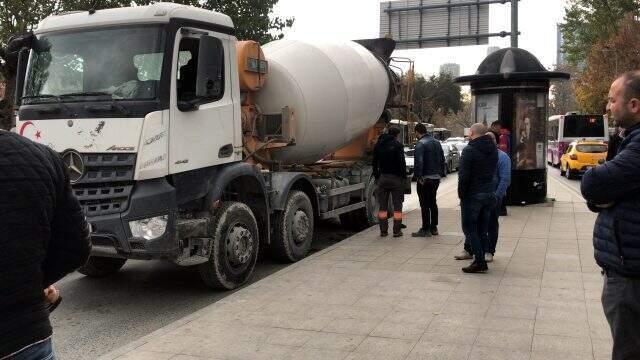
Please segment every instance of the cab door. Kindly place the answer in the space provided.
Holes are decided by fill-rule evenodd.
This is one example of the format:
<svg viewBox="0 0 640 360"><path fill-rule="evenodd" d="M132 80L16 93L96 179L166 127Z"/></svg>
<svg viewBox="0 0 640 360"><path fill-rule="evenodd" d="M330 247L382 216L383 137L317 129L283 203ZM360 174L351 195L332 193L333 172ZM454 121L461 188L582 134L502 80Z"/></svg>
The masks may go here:
<svg viewBox="0 0 640 360"><path fill-rule="evenodd" d="M241 154L237 149L241 144L238 140L235 117L233 72L235 59L235 38L229 35L205 30L185 27L177 31L174 49L170 109L170 147L169 165L170 173L176 173L219 165L240 160Z"/></svg>

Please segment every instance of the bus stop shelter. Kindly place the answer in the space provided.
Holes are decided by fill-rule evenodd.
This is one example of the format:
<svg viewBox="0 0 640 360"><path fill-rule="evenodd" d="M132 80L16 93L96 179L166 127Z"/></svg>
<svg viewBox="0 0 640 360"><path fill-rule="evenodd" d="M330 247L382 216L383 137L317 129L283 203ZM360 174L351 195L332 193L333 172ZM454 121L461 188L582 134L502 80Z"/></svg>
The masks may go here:
<svg viewBox="0 0 640 360"><path fill-rule="evenodd" d="M473 115L474 121L489 125L498 120L503 130L499 140L506 145L505 150L512 159L512 182L506 200L509 205L525 205L545 202L547 194L547 170L546 166L548 94L551 79L569 79L569 73L547 71L535 56L525 50L518 48L506 48L495 52L486 57L478 68L476 74L456 78L457 84L467 84L471 86Z"/></svg>

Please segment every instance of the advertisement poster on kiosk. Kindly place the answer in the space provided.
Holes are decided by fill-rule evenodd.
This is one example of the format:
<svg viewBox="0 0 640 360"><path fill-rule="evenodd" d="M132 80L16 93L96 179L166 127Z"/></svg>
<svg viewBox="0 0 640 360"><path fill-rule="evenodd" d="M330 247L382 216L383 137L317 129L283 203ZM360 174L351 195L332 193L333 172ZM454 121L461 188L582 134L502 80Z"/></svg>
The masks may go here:
<svg viewBox="0 0 640 360"><path fill-rule="evenodd" d="M545 149L544 144L546 140L546 117L545 110L546 94L542 93L518 93L514 96L516 112L514 141L515 139L515 152L514 165L517 170L545 169L545 161Z"/></svg>

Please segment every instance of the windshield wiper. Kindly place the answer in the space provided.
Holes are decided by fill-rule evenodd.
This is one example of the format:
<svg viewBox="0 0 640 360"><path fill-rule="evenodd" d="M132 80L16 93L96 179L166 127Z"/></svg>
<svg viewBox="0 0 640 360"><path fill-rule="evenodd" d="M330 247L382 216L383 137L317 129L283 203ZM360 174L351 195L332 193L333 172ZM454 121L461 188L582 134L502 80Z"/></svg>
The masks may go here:
<svg viewBox="0 0 640 360"><path fill-rule="evenodd" d="M69 93L60 95L60 97L72 97L91 96L107 96L112 97L112 94L107 92L76 92L72 93Z"/></svg>
<svg viewBox="0 0 640 360"><path fill-rule="evenodd" d="M56 95L48 94L38 94L40 95L36 95L22 96L21 99L23 100L28 99L26 100L33 99L53 99L57 101L58 102L60 102L60 97Z"/></svg>
<svg viewBox="0 0 640 360"><path fill-rule="evenodd" d="M41 94L37 95L23 96L21 100L25 100L33 99L31 100L40 99L51 99L55 100L57 106L53 107L53 103L46 102L42 103L29 101L26 105L50 105L48 106L40 106L37 110L38 113L45 114L51 114L58 113L63 110L68 114L71 113L66 105L62 102L60 97L56 95L48 94Z"/></svg>

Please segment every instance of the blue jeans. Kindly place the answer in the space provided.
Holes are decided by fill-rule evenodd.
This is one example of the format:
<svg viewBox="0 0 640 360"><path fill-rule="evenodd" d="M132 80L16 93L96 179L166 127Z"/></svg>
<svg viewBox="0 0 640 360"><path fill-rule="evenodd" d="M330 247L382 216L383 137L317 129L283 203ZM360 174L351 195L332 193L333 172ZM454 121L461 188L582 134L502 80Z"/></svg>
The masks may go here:
<svg viewBox="0 0 640 360"><path fill-rule="evenodd" d="M462 201L461 207L462 213L462 229L465 236L465 249L475 257L474 261L480 263L484 263L485 259L484 255L489 249L488 230L491 210L495 208L496 201L494 193L480 193L471 195Z"/></svg>
<svg viewBox="0 0 640 360"><path fill-rule="evenodd" d="M496 198L496 206L491 209L490 214L488 225L488 247L486 253L495 254L499 232L499 222L498 220L501 209L502 199L500 198Z"/></svg>
<svg viewBox="0 0 640 360"><path fill-rule="evenodd" d="M11 360L56 360L55 355L53 349L52 342L51 338L50 338L42 342L32 345L11 357Z"/></svg>

